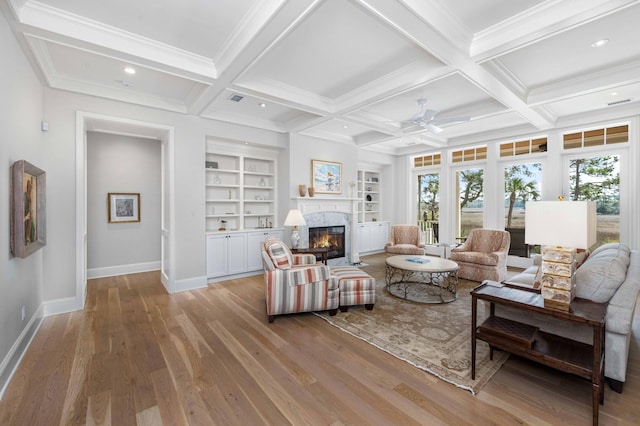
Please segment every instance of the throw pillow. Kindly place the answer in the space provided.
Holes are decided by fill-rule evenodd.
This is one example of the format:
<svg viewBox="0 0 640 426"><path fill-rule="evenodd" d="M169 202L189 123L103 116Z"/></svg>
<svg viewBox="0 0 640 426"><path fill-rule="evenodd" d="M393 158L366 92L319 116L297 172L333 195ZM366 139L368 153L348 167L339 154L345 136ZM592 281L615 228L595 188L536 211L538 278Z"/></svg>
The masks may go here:
<svg viewBox="0 0 640 426"><path fill-rule="evenodd" d="M582 298L592 300L599 303L608 302L615 292L625 279L629 262L629 252L623 249L617 249L609 247L602 250L595 250L576 272L576 296Z"/></svg>
<svg viewBox="0 0 640 426"><path fill-rule="evenodd" d="M278 239L270 238L265 241L265 248L276 268L281 269L290 269L293 263L292 255L289 249L283 242Z"/></svg>

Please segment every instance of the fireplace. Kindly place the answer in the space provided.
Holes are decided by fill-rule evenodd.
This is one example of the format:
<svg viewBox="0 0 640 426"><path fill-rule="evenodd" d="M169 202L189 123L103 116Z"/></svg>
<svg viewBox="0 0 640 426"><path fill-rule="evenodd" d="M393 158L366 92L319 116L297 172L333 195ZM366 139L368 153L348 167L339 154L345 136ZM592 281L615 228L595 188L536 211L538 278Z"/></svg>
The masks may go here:
<svg viewBox="0 0 640 426"><path fill-rule="evenodd" d="M341 258L345 256L345 226L325 226L321 227L309 227L309 248L328 247L328 259Z"/></svg>

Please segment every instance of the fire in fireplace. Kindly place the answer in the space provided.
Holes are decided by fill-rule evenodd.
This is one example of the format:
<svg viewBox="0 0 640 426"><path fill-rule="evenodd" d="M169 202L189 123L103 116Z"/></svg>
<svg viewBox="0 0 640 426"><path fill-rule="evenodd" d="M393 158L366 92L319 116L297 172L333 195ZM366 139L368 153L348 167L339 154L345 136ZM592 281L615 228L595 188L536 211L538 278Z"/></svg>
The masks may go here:
<svg viewBox="0 0 640 426"><path fill-rule="evenodd" d="M328 257L329 259L345 257L345 226L332 226L328 227L309 227L309 248L328 247Z"/></svg>

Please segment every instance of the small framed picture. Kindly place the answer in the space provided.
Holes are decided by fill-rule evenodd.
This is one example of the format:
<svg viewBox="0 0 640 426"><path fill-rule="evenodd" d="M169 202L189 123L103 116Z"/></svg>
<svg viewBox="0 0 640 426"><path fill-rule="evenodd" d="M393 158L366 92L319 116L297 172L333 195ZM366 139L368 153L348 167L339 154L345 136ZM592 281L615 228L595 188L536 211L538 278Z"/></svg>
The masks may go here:
<svg viewBox="0 0 640 426"><path fill-rule="evenodd" d="M140 222L140 193L108 193L108 223Z"/></svg>
<svg viewBox="0 0 640 426"><path fill-rule="evenodd" d="M205 164L206 168L211 169L218 169L218 162L212 161L206 161Z"/></svg>
<svg viewBox="0 0 640 426"><path fill-rule="evenodd" d="M316 160L312 160L312 174L311 179L314 192L318 194L340 194L342 191L342 177L341 172L342 168L342 164L337 162L333 162Z"/></svg>

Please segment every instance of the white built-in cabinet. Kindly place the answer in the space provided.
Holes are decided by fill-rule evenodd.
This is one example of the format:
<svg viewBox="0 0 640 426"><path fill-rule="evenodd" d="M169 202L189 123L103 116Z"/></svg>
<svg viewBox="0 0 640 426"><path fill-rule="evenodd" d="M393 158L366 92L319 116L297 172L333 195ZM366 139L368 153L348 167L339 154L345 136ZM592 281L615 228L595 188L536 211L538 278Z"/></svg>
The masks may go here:
<svg viewBox="0 0 640 426"><path fill-rule="evenodd" d="M260 242L268 236L276 236L282 239L283 229L275 229L277 217L277 151L273 149L249 146L239 142L208 140L206 144L205 157L205 199L206 269L207 279L250 272L262 269L260 254Z"/></svg>
<svg viewBox="0 0 640 426"><path fill-rule="evenodd" d="M359 223L372 222L383 220L381 208L381 184L380 180L381 174L376 171L358 170L357 175L358 220Z"/></svg>
<svg viewBox="0 0 640 426"><path fill-rule="evenodd" d="M283 240L284 232L282 229L272 229L270 230L247 232L247 245L246 249L247 267L247 271L254 271L263 269L260 243L268 238L273 237Z"/></svg>
<svg viewBox="0 0 640 426"><path fill-rule="evenodd" d="M247 260L246 255L247 241L247 237L246 233L219 233L221 234L207 235L206 242L207 262L206 260L207 278L211 278L228 275L238 274L247 272Z"/></svg>
<svg viewBox="0 0 640 426"><path fill-rule="evenodd" d="M358 252L362 254L384 250L384 246L388 240L390 228L389 222L369 222L367 223L360 223L357 225L358 237Z"/></svg>

